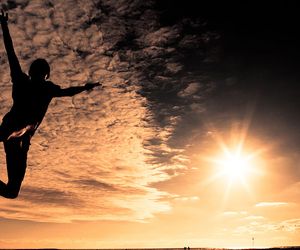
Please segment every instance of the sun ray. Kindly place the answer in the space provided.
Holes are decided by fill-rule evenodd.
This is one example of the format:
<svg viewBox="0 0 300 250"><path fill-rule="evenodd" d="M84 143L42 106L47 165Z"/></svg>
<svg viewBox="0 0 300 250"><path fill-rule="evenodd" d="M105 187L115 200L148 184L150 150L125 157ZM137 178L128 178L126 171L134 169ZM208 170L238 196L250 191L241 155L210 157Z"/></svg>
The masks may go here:
<svg viewBox="0 0 300 250"><path fill-rule="evenodd" d="M254 147L259 149L252 151L250 150L247 144L244 136L239 135L238 138L240 140L231 140L236 143L234 146L232 142L227 144L219 136L217 142L219 153L214 155L213 157L206 158L206 161L208 161L214 172L206 181L207 184L218 181L225 184L224 189L223 200L225 204L231 194L241 190L241 187L251 198L255 198L251 188L251 180L253 176L261 174L261 172L258 165L260 154L266 150L260 147Z"/></svg>

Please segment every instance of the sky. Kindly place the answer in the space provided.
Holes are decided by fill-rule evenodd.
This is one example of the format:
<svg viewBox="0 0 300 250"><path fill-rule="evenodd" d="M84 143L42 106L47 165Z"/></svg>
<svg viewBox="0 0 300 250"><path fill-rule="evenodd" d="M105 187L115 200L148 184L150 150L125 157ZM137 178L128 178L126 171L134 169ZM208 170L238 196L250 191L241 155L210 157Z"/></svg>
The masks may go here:
<svg viewBox="0 0 300 250"><path fill-rule="evenodd" d="M300 160L299 77L297 62L300 55L296 8L289 3L267 6L255 3L232 5L212 1L208 4L203 1L79 0L18 0L0 2L9 13L9 27L16 51L24 72L28 71L30 63L37 58L45 58L51 65L51 81L63 87L83 85L87 82L100 81L103 86L76 96L53 99L46 116L31 142L27 171L19 197L14 200L0 199L0 248L101 248L192 247L249 247L300 246ZM9 68L3 42L0 42L0 119L8 112L12 104ZM0 165L0 179L6 181L6 167L4 150L1 144Z"/></svg>

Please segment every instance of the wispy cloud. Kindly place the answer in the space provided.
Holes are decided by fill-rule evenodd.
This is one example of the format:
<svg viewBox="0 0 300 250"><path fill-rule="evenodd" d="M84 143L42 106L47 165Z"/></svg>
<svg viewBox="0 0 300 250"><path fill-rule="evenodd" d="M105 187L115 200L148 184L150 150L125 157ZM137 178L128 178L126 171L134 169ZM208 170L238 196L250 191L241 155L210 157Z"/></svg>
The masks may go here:
<svg viewBox="0 0 300 250"><path fill-rule="evenodd" d="M175 197L174 199L175 201L188 202L193 202L198 201L201 199L197 196L178 196L180 197Z"/></svg>
<svg viewBox="0 0 300 250"><path fill-rule="evenodd" d="M266 218L264 216L256 215L250 215L248 216L247 216L243 219L247 220L251 220L249 221L256 220L261 220Z"/></svg>
<svg viewBox="0 0 300 250"><path fill-rule="evenodd" d="M246 224L248 225L238 226L238 227L234 229L234 233L239 234L243 234L245 233L254 235L255 234L270 232L292 232L296 231L300 229L300 219L296 218L294 219L286 220L279 222L262 221Z"/></svg>
<svg viewBox="0 0 300 250"><path fill-rule="evenodd" d="M259 203L258 203L254 206L257 207L272 207L285 206L289 204L286 202L261 202Z"/></svg>

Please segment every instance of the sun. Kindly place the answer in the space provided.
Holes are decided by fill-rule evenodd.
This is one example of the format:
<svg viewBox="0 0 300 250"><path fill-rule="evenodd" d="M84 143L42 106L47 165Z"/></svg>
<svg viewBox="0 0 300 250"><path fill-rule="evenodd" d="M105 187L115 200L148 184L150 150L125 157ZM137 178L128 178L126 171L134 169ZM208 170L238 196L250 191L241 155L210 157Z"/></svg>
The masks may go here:
<svg viewBox="0 0 300 250"><path fill-rule="evenodd" d="M233 198L237 193L237 195L244 191L252 198L254 194L251 185L256 179L256 175L261 175L259 154L260 156L262 149L256 147L255 150L251 146L246 146L245 141L236 141L236 144L231 143L229 144L223 143L225 142L220 143L218 149L219 153L215 154L209 158L210 165L212 171L210 176L205 183L209 183L214 182L219 184L217 185L222 185L222 189L224 190L224 201L226 201L231 194Z"/></svg>
<svg viewBox="0 0 300 250"><path fill-rule="evenodd" d="M271 145L267 145L253 135L249 134L248 130L251 118L249 116L244 123L236 124L227 133L219 131L211 125L208 127L210 131L209 135L212 140L212 144L208 148L207 154L202 158L207 170L206 177L203 181L203 185L213 187L215 191L223 193L223 200L224 204L228 201L234 201L235 198L243 199L244 194L250 199L254 199L256 194L258 181L266 174L266 166L265 155Z"/></svg>
<svg viewBox="0 0 300 250"><path fill-rule="evenodd" d="M243 181L244 181L246 177L250 174L252 166L252 157L250 154L246 154L242 152L239 149L233 150L226 149L222 156L216 159L219 175L226 176L230 182Z"/></svg>
<svg viewBox="0 0 300 250"><path fill-rule="evenodd" d="M236 144L231 143L229 144L223 143L219 144L218 153L213 155L210 159L212 173L208 179L208 183L212 182L217 183L221 186L224 193L223 200L225 203L229 198L238 197L235 195L242 195L245 191L246 197L255 198L254 190L252 186L257 181L257 177L261 176L263 174L262 169L261 154L265 149L252 145L246 145L246 142L244 140L240 142L236 141Z"/></svg>
<svg viewBox="0 0 300 250"><path fill-rule="evenodd" d="M251 189L250 185L252 182L254 177L260 172L257 165L259 161L258 157L261 151L262 150L258 150L252 151L246 146L244 141L240 141L235 144L227 144L223 142L219 144L218 150L219 152L215 154L208 158L212 171L210 176L206 182L209 183L216 181L222 185L225 184L224 188L225 194L226 199L231 190L235 192L241 190L240 187L247 191L247 193L251 194Z"/></svg>

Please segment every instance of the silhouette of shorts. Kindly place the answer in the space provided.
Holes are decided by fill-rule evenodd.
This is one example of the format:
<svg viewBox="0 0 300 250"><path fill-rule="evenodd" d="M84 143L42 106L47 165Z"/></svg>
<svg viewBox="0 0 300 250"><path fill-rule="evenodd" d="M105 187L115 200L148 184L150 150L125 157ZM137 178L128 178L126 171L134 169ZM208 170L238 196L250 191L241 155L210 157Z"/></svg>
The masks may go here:
<svg viewBox="0 0 300 250"><path fill-rule="evenodd" d="M31 134L33 131L34 133L35 127L34 125L27 125L27 126L19 130L15 131L8 136L7 140L9 140L13 138L16 138L21 137L27 133L27 134Z"/></svg>

